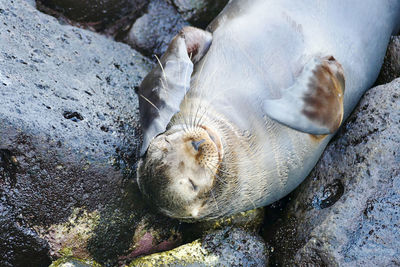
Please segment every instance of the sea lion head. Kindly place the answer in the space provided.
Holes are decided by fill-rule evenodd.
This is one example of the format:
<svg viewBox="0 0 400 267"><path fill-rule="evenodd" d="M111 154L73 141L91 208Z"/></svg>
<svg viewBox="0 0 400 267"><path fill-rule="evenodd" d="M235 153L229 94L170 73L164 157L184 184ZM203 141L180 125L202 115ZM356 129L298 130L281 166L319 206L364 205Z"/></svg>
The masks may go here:
<svg viewBox="0 0 400 267"><path fill-rule="evenodd" d="M175 125L164 133L158 136L151 142L147 151L144 157L139 164L138 171L138 184L143 194L158 206L162 212L171 217L188 220L201 218L207 214L207 203L212 193L216 178L218 167L222 160L223 156L223 148L221 142L221 138L217 131L205 126L201 126L188 128L184 125Z"/></svg>

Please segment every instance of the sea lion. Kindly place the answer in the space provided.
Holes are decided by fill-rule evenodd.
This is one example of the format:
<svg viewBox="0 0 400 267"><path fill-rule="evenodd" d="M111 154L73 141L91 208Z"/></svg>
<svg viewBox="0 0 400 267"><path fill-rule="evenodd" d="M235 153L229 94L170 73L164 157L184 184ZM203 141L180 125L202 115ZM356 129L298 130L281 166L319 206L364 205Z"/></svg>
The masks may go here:
<svg viewBox="0 0 400 267"><path fill-rule="evenodd" d="M232 0L215 20L208 26L209 32L187 27L173 39L166 53L140 86L140 109L144 132L143 155L138 167L137 180L142 193L155 203L162 212L169 216L184 220L201 220L212 219L269 204L285 196L301 183L316 163L325 147L342 122L349 114L365 91L372 86L379 72L391 34L400 28L400 0L344 0L300 1Z"/></svg>

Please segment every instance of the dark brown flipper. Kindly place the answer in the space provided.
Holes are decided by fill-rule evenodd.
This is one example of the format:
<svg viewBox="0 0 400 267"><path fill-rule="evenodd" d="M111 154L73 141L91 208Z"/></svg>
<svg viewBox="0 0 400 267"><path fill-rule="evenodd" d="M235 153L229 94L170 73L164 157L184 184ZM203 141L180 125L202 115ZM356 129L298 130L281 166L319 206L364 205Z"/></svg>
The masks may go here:
<svg viewBox="0 0 400 267"><path fill-rule="evenodd" d="M331 56L322 58L315 58L306 64L302 72L293 86L284 90L280 99L268 100L264 101L264 110L269 117L294 129L304 132L317 135L334 133L339 127L343 118L343 99L345 87L345 80L342 66Z"/></svg>
<svg viewBox="0 0 400 267"><path fill-rule="evenodd" d="M152 139L159 134L165 131L168 124L173 115L179 111L180 104L190 87L190 81L193 70L193 64L200 60L207 51L211 43L212 37L210 33L193 27L184 27L179 34L174 37L165 53L161 58L159 62L144 79L141 84L138 91L139 99L139 108L143 133L143 142L141 151L141 155L143 155Z"/></svg>

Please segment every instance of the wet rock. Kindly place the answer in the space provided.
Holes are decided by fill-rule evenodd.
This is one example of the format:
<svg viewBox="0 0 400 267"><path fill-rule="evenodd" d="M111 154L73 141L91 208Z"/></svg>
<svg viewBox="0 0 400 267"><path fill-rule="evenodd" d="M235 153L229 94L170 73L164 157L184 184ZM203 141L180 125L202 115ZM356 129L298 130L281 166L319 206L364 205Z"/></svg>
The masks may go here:
<svg viewBox="0 0 400 267"><path fill-rule="evenodd" d="M5 267L24 266L48 266L51 262L48 251L49 247L45 240L41 239L33 230L26 226L19 215L12 211L12 208L4 203L3 204L4 198L0 199L0 265Z"/></svg>
<svg viewBox="0 0 400 267"><path fill-rule="evenodd" d="M291 200L275 224L265 230L264 237L274 250L271 260L271 266L396 266L400 264L400 232L398 231L400 219L400 96L400 78L388 84L376 87L367 92L354 112L326 150L315 168L307 179L291 196Z"/></svg>
<svg viewBox="0 0 400 267"><path fill-rule="evenodd" d="M385 56L385 60L378 78L376 84L380 85L383 84L388 83L397 78L400 77L400 36L392 36Z"/></svg>
<svg viewBox="0 0 400 267"><path fill-rule="evenodd" d="M146 6L147 2L146 0L67 0L69 1L61 0L37 0L38 6L40 10L55 16L68 19L75 23L77 22L81 23L96 30L103 30L108 26L125 17L129 16L133 19L140 15L141 10Z"/></svg>
<svg viewBox="0 0 400 267"><path fill-rule="evenodd" d="M118 254L118 265L121 266L128 263L134 258L140 256L172 249L182 244L182 236L179 222L160 215L155 214L145 211L141 217L133 218L134 225L126 224L127 230L122 229L120 223L115 223L116 219L113 214L109 214L108 221L113 222L110 228L110 223L99 224L98 230L100 234L90 240L89 249L94 248L93 254L96 255L95 259L101 259L104 263L117 256L109 247L103 247L99 248L99 244L113 244L113 246L120 248L116 251L124 251ZM121 247L120 239L126 240L130 247ZM119 239L114 236L109 236L110 232L119 236ZM131 233L128 235L125 233Z"/></svg>
<svg viewBox="0 0 400 267"><path fill-rule="evenodd" d="M131 28L127 36L123 41L127 43L145 55L151 57L155 54L160 57L166 50L170 41L182 28L188 24L174 8L163 0L151 0L144 15L137 19Z"/></svg>
<svg viewBox="0 0 400 267"><path fill-rule="evenodd" d="M51 260L63 256L75 256L84 259L93 259L104 265L115 265L121 258L133 252L137 256L175 247L180 244L180 237L175 228L179 224L167 218L148 213L133 178L141 136L139 127L138 100L134 91L151 67L151 62L125 44L118 43L92 32L61 24L54 18L37 11L31 2L22 0L0 0L0 213L0 266L47 266ZM145 239L147 247L138 249Z"/></svg>
<svg viewBox="0 0 400 267"><path fill-rule="evenodd" d="M314 208L318 208L321 209L329 207L336 203L344 193L344 188L342 183L340 180L336 180L329 184L327 185L314 196L313 201L312 203Z"/></svg>
<svg viewBox="0 0 400 267"><path fill-rule="evenodd" d="M215 18L228 2L228 0L169 0L167 1L176 7L177 11L181 14L183 18L189 22L194 26L204 28Z"/></svg>
<svg viewBox="0 0 400 267"><path fill-rule="evenodd" d="M134 260L129 266L157 266L161 265L168 266L245 266L266 266L268 261L267 250L265 244L259 236L239 229L231 229L227 229L214 232L207 235L203 238L169 251L139 258Z"/></svg>

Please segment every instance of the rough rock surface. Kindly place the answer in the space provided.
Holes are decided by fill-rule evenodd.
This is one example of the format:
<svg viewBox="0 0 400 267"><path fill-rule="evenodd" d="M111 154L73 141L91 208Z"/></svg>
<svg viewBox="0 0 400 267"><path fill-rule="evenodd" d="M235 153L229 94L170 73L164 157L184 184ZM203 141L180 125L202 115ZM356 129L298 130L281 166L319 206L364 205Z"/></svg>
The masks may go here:
<svg viewBox="0 0 400 267"><path fill-rule="evenodd" d="M37 0L38 6L39 9L54 16L69 20L74 23L78 23L82 26L88 27L96 30L101 31L120 20L126 18L133 19L138 16L147 3L147 0L67 0L69 1L61 0Z"/></svg>
<svg viewBox="0 0 400 267"><path fill-rule="evenodd" d="M140 255L176 247L181 237L174 230L177 224L167 218L147 213L133 180L140 138L137 96L134 91L151 66L149 61L126 45L118 43L92 32L61 24L54 18L36 11L31 1L17 0L0 0L0 208L0 266L49 265L50 259L65 255L92 258L104 264L112 264L118 260L123 262L128 254Z"/></svg>
<svg viewBox="0 0 400 267"><path fill-rule="evenodd" d="M235 228L231 229L227 228L222 230L211 233L201 239L179 247L173 250L136 259L129 266L192 266L266 266L268 261L267 250L263 240L257 235Z"/></svg>
<svg viewBox="0 0 400 267"><path fill-rule="evenodd" d="M83 260L75 258L67 257L63 257L65 258L60 258L60 259L54 262L49 266L52 267L100 267L102 266L98 263L94 261L90 260Z"/></svg>
<svg viewBox="0 0 400 267"><path fill-rule="evenodd" d="M400 77L400 36L392 36L385 56L385 60L381 70L381 72L378 78L376 83L380 85L383 84L388 83L397 78Z"/></svg>
<svg viewBox="0 0 400 267"><path fill-rule="evenodd" d="M388 84L376 87L367 92L354 112L324 153L320 161L305 182L291 195L292 199L275 225L267 228L264 236L269 244L273 247L274 253L271 258L272 266L293 266L294 264L302 266L400 266L400 180L400 78Z"/></svg>
<svg viewBox="0 0 400 267"><path fill-rule="evenodd" d="M124 41L139 51L148 56L151 57L155 54L160 57L166 50L170 41L182 28L188 24L174 8L163 0L151 0L144 15L137 19L132 26Z"/></svg>
<svg viewBox="0 0 400 267"><path fill-rule="evenodd" d="M251 210L244 212L238 213L226 218L222 218L217 220L205 221L195 223L191 224L184 224L182 230L184 241L191 241L196 238L203 236L207 233L215 231L234 227L244 229L248 232L258 233L263 223L264 217L264 208L259 208L257 209Z"/></svg>
<svg viewBox="0 0 400 267"><path fill-rule="evenodd" d="M183 18L194 26L202 28L205 28L218 14L228 2L228 0L166 0L171 3L182 16Z"/></svg>

